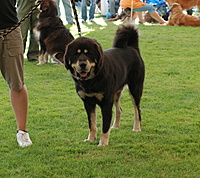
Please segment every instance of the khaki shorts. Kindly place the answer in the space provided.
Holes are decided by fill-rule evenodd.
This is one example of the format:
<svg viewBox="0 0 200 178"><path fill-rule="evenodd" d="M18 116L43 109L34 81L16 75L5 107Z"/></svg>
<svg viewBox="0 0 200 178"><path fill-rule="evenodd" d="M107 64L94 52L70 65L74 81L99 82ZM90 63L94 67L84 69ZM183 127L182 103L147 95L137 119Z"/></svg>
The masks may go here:
<svg viewBox="0 0 200 178"><path fill-rule="evenodd" d="M20 29L19 27L7 35L4 39L0 38L0 69L3 76L6 81L11 89L16 90L20 90L24 84L24 78L23 67L24 63L23 48L23 43L21 35ZM1 30L0 28L0 31L4 31L5 30Z"/></svg>

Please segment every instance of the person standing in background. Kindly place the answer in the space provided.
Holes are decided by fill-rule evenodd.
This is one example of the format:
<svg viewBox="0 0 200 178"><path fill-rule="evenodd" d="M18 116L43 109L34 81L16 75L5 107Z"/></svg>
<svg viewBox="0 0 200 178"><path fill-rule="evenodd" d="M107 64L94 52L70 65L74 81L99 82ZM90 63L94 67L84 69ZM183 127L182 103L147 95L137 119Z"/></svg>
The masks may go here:
<svg viewBox="0 0 200 178"><path fill-rule="evenodd" d="M75 24L73 20L74 20L72 13L72 8L70 0L62 0L62 1L64 8L65 12L66 20L68 23L69 24ZM58 10L58 16L62 15L61 14L60 9L59 5L60 7L60 0L55 0L56 4L57 2Z"/></svg>
<svg viewBox="0 0 200 178"><path fill-rule="evenodd" d="M24 147L28 146L32 144L29 135L26 131L27 116L28 110L28 95L27 90L24 84L24 68L23 63L24 65L23 43L20 28L18 27L10 33L7 34L7 36L3 37L3 33L8 29L9 29L18 23L17 13L15 8L16 0L1 0L0 13L0 70L4 79L7 83L10 89L10 98L11 102L15 115L17 123L17 135L16 135L19 146Z"/></svg>
<svg viewBox="0 0 200 178"><path fill-rule="evenodd" d="M119 5L120 1L121 0L109 0L109 4L108 8L111 16L111 18L115 18L118 12L119 7L116 7L118 3Z"/></svg>
<svg viewBox="0 0 200 178"><path fill-rule="evenodd" d="M33 62L34 62L38 61L39 49L39 44L37 39L33 31L34 28L36 27L38 20L39 9L36 9L31 15L28 19L27 19L20 25L21 29L22 36L23 40L24 48L24 53L26 49L26 44L27 40L28 32L30 32L29 44L28 46L27 57L28 61ZM17 12L19 20L20 20L28 14L34 6L35 4L35 0L17 0Z"/></svg>
<svg viewBox="0 0 200 178"><path fill-rule="evenodd" d="M91 22L95 22L93 21L94 17L96 4L96 0L90 0L90 4L89 15L89 21ZM87 0L82 0L81 8L82 14L82 23L85 23L87 19Z"/></svg>

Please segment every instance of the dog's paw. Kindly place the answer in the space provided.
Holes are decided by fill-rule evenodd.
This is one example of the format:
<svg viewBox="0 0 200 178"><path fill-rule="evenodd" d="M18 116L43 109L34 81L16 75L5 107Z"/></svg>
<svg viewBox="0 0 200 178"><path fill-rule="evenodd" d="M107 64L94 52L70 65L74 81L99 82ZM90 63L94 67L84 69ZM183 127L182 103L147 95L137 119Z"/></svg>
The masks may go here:
<svg viewBox="0 0 200 178"><path fill-rule="evenodd" d="M141 132L141 128L133 128L133 130L131 131L137 132Z"/></svg>
<svg viewBox="0 0 200 178"><path fill-rule="evenodd" d="M119 129L121 127L118 125L112 125L111 129Z"/></svg>
<svg viewBox="0 0 200 178"><path fill-rule="evenodd" d="M35 65L43 65L44 63L45 62L40 62Z"/></svg>
<svg viewBox="0 0 200 178"><path fill-rule="evenodd" d="M99 143L98 146L107 146L109 144L105 144Z"/></svg>
<svg viewBox="0 0 200 178"><path fill-rule="evenodd" d="M90 142L96 140L94 139L85 139L84 142Z"/></svg>

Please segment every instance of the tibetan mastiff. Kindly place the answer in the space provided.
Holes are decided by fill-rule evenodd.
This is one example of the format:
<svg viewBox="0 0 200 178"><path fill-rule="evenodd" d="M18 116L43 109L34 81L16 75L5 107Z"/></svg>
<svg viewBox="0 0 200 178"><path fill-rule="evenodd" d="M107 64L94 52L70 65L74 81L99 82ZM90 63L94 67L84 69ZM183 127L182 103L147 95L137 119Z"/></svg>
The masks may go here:
<svg viewBox="0 0 200 178"><path fill-rule="evenodd" d="M70 32L63 24L62 20L58 17L58 11L56 3L54 0L43 0L40 6L40 11L39 16L38 23L36 27L36 33L38 32L39 41L40 45L40 50L39 61L38 65L42 65L48 61L48 55L51 55L55 61L59 63L63 63L63 58L65 51L66 45L74 39L73 35Z"/></svg>
<svg viewBox="0 0 200 178"><path fill-rule="evenodd" d="M200 27L200 20L196 17L189 15L183 13L180 4L176 3L173 3L170 9L170 14L169 19L167 25L168 26L185 26Z"/></svg>
<svg viewBox="0 0 200 178"><path fill-rule="evenodd" d="M66 69L70 70L71 75L75 83L76 91L79 96L82 100L88 117L89 127L89 134L85 142L96 140L97 127L96 126L96 105L100 106L102 115L102 129L99 144L99 146L108 145L110 132L110 128L112 116L112 108L114 103L116 110L115 120L112 128L119 128L121 112L120 101L122 91L125 85L128 85L130 96L134 106L135 114L133 130L137 132L141 131L141 125L140 102L142 94L145 71L144 63L140 54L138 42L138 32L136 26L128 24L118 28L114 40L112 48L103 51L99 43L93 39L85 37L80 37L71 42L67 47L64 58L64 62Z"/></svg>

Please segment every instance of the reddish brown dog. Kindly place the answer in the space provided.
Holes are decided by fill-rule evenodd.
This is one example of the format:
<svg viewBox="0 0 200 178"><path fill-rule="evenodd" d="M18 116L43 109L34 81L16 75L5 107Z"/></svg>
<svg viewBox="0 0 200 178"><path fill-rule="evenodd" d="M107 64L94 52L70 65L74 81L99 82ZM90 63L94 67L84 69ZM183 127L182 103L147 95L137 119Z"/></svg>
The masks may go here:
<svg viewBox="0 0 200 178"><path fill-rule="evenodd" d="M173 3L170 9L170 14L167 26L187 26L200 27L200 20L196 17L189 15L183 14L182 9L180 5L181 4L175 3Z"/></svg>
<svg viewBox="0 0 200 178"><path fill-rule="evenodd" d="M195 6L197 6L200 11L200 0L165 0L170 6L174 3L179 3L183 10L184 9L188 10Z"/></svg>

